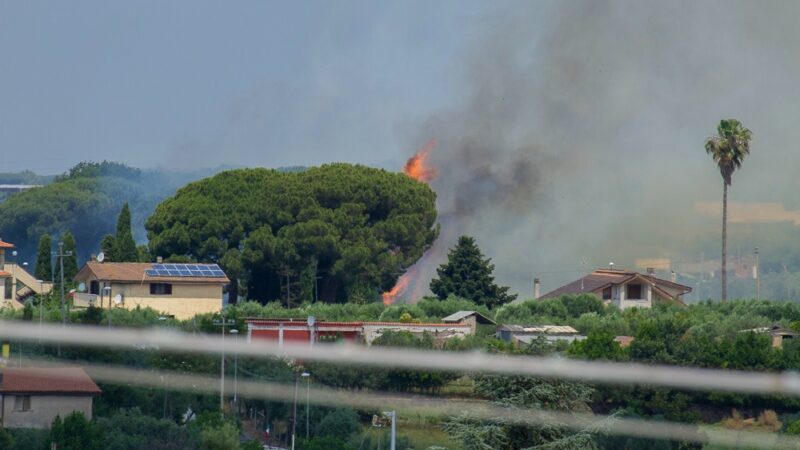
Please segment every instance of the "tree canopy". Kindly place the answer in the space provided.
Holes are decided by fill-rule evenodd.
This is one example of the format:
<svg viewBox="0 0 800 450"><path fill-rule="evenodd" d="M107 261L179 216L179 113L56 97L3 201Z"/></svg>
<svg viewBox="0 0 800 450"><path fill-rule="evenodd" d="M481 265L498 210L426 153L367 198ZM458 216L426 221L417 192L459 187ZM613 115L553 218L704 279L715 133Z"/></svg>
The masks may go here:
<svg viewBox="0 0 800 450"><path fill-rule="evenodd" d="M230 278L241 280L250 298L262 300L284 299L288 296L293 303L314 298L314 288L318 287L318 297L326 301L369 301L377 299L380 291L390 289L404 269L414 263L437 237L435 194L428 186L401 174L351 164L332 164L292 173L266 169L244 169L227 171L183 187L174 197L161 203L146 224L152 255L168 257L181 255L197 261L220 263Z"/></svg>
<svg viewBox="0 0 800 450"><path fill-rule="evenodd" d="M49 281L53 279L52 258L52 240L50 234L43 234L39 241L34 274L40 280Z"/></svg>
<svg viewBox="0 0 800 450"><path fill-rule="evenodd" d="M437 270L438 278L432 280L430 286L431 291L439 298L443 300L453 295L490 307L495 307L509 302L515 299L516 295L508 294L509 287L501 287L494 283L494 278L492 274L494 267L489 258L484 258L474 239L468 236L461 236L456 245L448 254L448 261L440 266Z"/></svg>
<svg viewBox="0 0 800 450"><path fill-rule="evenodd" d="M138 251L133 236L131 226L131 214L129 204L125 202L118 217L115 236L113 242L111 260L117 262L138 262ZM102 247L103 241L100 242Z"/></svg>

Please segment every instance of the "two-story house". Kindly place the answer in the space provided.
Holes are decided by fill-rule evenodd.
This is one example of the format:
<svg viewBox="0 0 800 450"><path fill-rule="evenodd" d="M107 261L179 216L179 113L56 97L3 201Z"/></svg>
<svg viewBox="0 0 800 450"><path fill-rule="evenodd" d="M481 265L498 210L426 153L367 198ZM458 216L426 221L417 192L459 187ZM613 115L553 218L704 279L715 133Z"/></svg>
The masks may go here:
<svg viewBox="0 0 800 450"><path fill-rule="evenodd" d="M590 274L545 294L540 298L557 298L563 295L588 293L593 294L601 299L622 309L633 307L651 308L656 302L675 302L684 306L683 295L693 291L690 287L656 277L651 274L643 274L635 271L610 269L597 269Z"/></svg>

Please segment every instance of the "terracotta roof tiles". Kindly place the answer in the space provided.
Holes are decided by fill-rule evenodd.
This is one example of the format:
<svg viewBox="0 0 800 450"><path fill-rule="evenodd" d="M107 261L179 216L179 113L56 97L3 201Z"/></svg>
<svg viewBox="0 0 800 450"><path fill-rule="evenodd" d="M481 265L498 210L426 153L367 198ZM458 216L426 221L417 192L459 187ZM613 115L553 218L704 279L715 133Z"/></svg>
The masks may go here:
<svg viewBox="0 0 800 450"><path fill-rule="evenodd" d="M0 382L0 393L39 393L44 394L63 393L89 395L96 395L101 393L100 389L82 368L76 367L68 367L64 368L8 368L0 369L2 376L2 382Z"/></svg>

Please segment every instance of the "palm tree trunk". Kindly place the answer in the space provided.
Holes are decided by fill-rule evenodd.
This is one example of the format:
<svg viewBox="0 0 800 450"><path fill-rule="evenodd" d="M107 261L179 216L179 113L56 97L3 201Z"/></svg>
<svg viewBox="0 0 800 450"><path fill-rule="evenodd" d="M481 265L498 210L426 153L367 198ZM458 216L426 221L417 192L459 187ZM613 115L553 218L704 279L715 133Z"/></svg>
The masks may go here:
<svg viewBox="0 0 800 450"><path fill-rule="evenodd" d="M722 224L722 232L721 277L721 298L723 302L727 301L727 189L727 183L723 180L723 201Z"/></svg>

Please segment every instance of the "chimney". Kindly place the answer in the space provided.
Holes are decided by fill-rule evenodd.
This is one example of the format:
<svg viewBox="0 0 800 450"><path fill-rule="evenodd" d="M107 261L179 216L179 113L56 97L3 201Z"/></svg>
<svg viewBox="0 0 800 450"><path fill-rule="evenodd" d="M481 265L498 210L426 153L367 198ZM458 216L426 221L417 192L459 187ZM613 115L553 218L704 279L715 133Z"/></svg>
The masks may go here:
<svg viewBox="0 0 800 450"><path fill-rule="evenodd" d="M655 269L652 267L647 267L646 270L647 274L653 276L655 273Z"/></svg>
<svg viewBox="0 0 800 450"><path fill-rule="evenodd" d="M91 258L90 259L92 262L96 262L97 259L97 255L95 254L91 254Z"/></svg>
<svg viewBox="0 0 800 450"><path fill-rule="evenodd" d="M537 300L539 299L541 295L540 288L540 279L538 278L534 278L533 290L534 292L534 299Z"/></svg>
<svg viewBox="0 0 800 450"><path fill-rule="evenodd" d="M156 263L161 263L163 262L163 258L161 256L157 256L156 261Z"/></svg>
<svg viewBox="0 0 800 450"><path fill-rule="evenodd" d="M676 272L673 269L671 272L671 282L676 282L677 276Z"/></svg>

